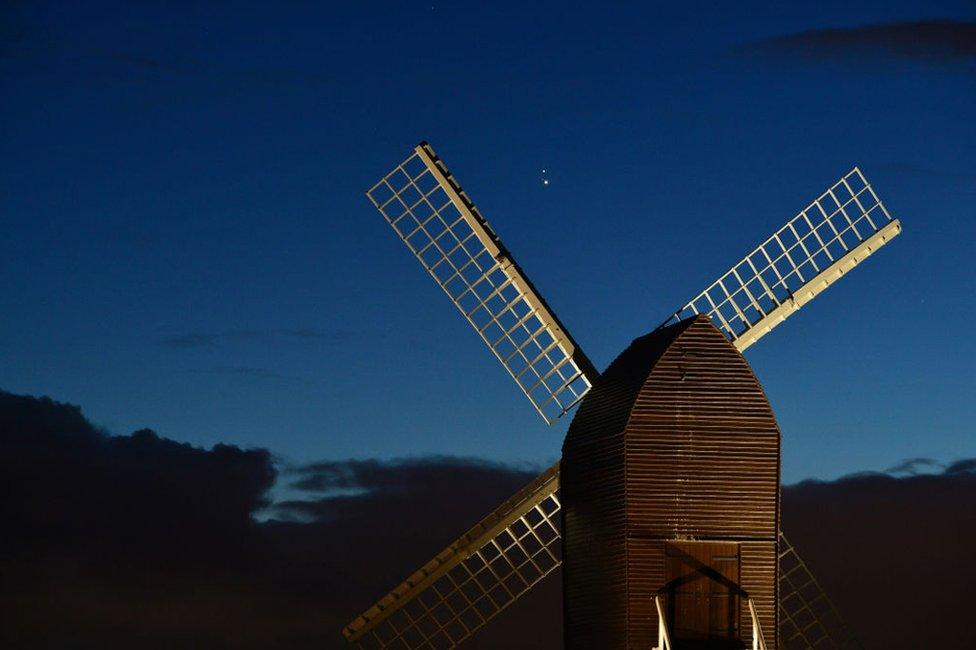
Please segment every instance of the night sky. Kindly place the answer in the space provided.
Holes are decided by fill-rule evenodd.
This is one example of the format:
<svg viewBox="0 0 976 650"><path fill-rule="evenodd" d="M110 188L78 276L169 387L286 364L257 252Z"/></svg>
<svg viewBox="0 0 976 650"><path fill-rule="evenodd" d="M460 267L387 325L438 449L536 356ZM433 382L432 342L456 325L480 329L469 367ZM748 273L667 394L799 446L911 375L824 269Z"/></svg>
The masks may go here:
<svg viewBox="0 0 976 650"><path fill-rule="evenodd" d="M855 165L859 165L905 232L746 353L783 429L783 481L832 480L866 470L900 478L968 474L975 454L976 294L976 7L971 2L789 3L712 6L683 3L574 7L561 3L486 3L481 7L429 3L82 3L6 2L0 8L0 383L6 406L2 468L21 467L20 454L50 460L49 448L86 450L100 467L198 457L197 470L172 475L183 501L160 508L169 523L214 482L226 485L198 515L228 511L228 531L248 530L255 512L300 556L340 530L295 541L295 521L333 522L357 508L319 503L379 489L354 471L447 462L449 479L421 491L410 507L448 491L454 476L489 471L503 476L406 558L421 561L545 465L557 461L568 420L549 429L363 194L422 139L432 144L598 369L686 302ZM377 573L342 613L354 612L403 576L392 567ZM303 497L302 474L340 465L353 474ZM47 408L12 396L45 396L81 407L81 413L50 419ZM134 502L90 511L100 522L124 520L142 506ZM50 505L30 471L13 475L41 511ZM68 465L51 469L97 486L100 479ZM133 540L159 539L159 521L138 529ZM6 515L44 527L20 505ZM114 495L121 479L83 495ZM228 561L239 569L265 550ZM234 536L225 530L211 541L215 549Z"/></svg>
<svg viewBox="0 0 976 650"><path fill-rule="evenodd" d="M885 468L908 456L945 460L976 453L972 409L976 396L973 338L976 135L973 44L937 26L921 33L808 33L812 30L976 15L972 4L895 4L853 12L847 5L722 7L635 6L570 10L561 4L478 8L422 4L227 5L174 10L161 3L6 4L0 28L2 276L7 287L0 306L0 386L17 393L46 394L81 405L92 420L119 434L151 424L160 434L203 446L220 441L270 448L287 461L438 454L474 455L509 462L549 463L558 457L565 425L548 429L362 194L422 138L433 144L598 368L695 294L857 163L905 229L901 237L748 353L785 432L785 481Z"/></svg>

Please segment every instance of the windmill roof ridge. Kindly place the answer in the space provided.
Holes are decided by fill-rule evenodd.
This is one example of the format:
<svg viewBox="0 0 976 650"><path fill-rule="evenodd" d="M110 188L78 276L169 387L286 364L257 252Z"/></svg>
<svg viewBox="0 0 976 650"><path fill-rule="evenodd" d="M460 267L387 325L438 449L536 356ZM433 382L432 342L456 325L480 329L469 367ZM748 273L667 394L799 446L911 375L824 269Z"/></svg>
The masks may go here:
<svg viewBox="0 0 976 650"><path fill-rule="evenodd" d="M608 365L603 374L609 372L621 359L634 354L634 347L645 347L647 354L656 347L660 346L660 350L656 351L655 360L669 345L689 328L692 324L700 322L711 322L705 314L698 314L679 321L661 326L647 333L633 339L629 345ZM647 368L649 372L653 364Z"/></svg>
<svg viewBox="0 0 976 650"><path fill-rule="evenodd" d="M589 424L594 418L604 420L600 430L618 432L623 431L630 414L630 409L648 377L663 354L691 325L705 323L710 328L715 329L706 315L697 315L656 329L635 339L609 365L600 376L581 405L568 430L563 445L564 454L568 448L579 445L586 445L593 436L580 433L591 430Z"/></svg>

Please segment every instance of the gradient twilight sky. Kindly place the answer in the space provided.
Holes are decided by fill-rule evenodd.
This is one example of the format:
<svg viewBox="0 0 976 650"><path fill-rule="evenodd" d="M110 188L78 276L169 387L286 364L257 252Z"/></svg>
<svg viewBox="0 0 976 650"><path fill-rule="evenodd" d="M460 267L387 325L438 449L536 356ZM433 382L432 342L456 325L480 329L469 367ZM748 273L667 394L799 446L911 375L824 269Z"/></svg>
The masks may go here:
<svg viewBox="0 0 976 650"><path fill-rule="evenodd" d="M976 19L972 2L882 3L850 9L847 3L650 6L571 8L564 3L493 3L480 9L431 3L232 3L174 9L166 3L6 3L0 14L0 347L0 388L82 404L87 416L117 434L148 426L175 440L268 447L287 461L447 454L543 464L557 459L567 421L548 429L362 194L422 138L432 143L598 368L688 300L854 165L859 164L905 233L746 354L772 402L784 434L783 478L787 482L887 467L912 456L948 461L976 455L976 347L973 343L976 235L976 43L952 41L959 25ZM817 32L936 19L951 20L928 30Z"/></svg>

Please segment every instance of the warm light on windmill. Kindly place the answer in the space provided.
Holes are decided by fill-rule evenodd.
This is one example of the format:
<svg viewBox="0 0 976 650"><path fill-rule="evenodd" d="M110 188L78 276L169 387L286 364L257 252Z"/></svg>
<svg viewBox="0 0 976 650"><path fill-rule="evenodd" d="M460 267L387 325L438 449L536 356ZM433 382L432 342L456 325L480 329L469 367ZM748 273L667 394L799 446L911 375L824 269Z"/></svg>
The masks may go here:
<svg viewBox="0 0 976 650"><path fill-rule="evenodd" d="M423 142L366 194L463 315L549 425L578 406L563 446L563 458L344 628L347 639L365 648L449 648L464 642L562 564L563 568L565 645L571 648L637 647L792 648L846 647L852 642L844 624L812 574L782 533L779 518L780 431L767 398L741 353L900 232L900 222L892 218L857 166L653 331L636 339L600 374L431 147Z"/></svg>

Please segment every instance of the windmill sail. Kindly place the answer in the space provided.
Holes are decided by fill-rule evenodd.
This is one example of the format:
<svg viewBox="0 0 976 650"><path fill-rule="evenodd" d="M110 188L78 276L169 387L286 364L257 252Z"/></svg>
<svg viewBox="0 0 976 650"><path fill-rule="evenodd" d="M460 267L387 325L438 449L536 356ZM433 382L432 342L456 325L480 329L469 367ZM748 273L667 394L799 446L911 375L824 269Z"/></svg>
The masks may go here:
<svg viewBox="0 0 976 650"><path fill-rule="evenodd" d="M781 532L779 538L779 639L786 650L856 649L861 647L829 598L806 564Z"/></svg>
<svg viewBox="0 0 976 650"><path fill-rule="evenodd" d="M342 630L347 639L363 648L453 648L468 638L559 566L561 562L558 486L559 466L557 463L542 474Z"/></svg>
<svg viewBox="0 0 976 650"><path fill-rule="evenodd" d="M490 226L428 144L421 142L410 156L368 190L367 196L484 341L546 421L551 424L578 403L589 389L598 373L552 312Z"/></svg>
<svg viewBox="0 0 976 650"><path fill-rule="evenodd" d="M669 324L699 313L705 313L741 352L751 345L875 251L901 232L900 220L893 219L860 170L855 167L706 289L676 312L663 325Z"/></svg>
<svg viewBox="0 0 976 650"><path fill-rule="evenodd" d="M547 470L342 630L347 640L365 649L395 648L404 650L453 648L461 644L558 568L562 564L559 489L559 463ZM779 538L779 626L783 647L792 650L856 649L860 648L810 570L781 532Z"/></svg>

